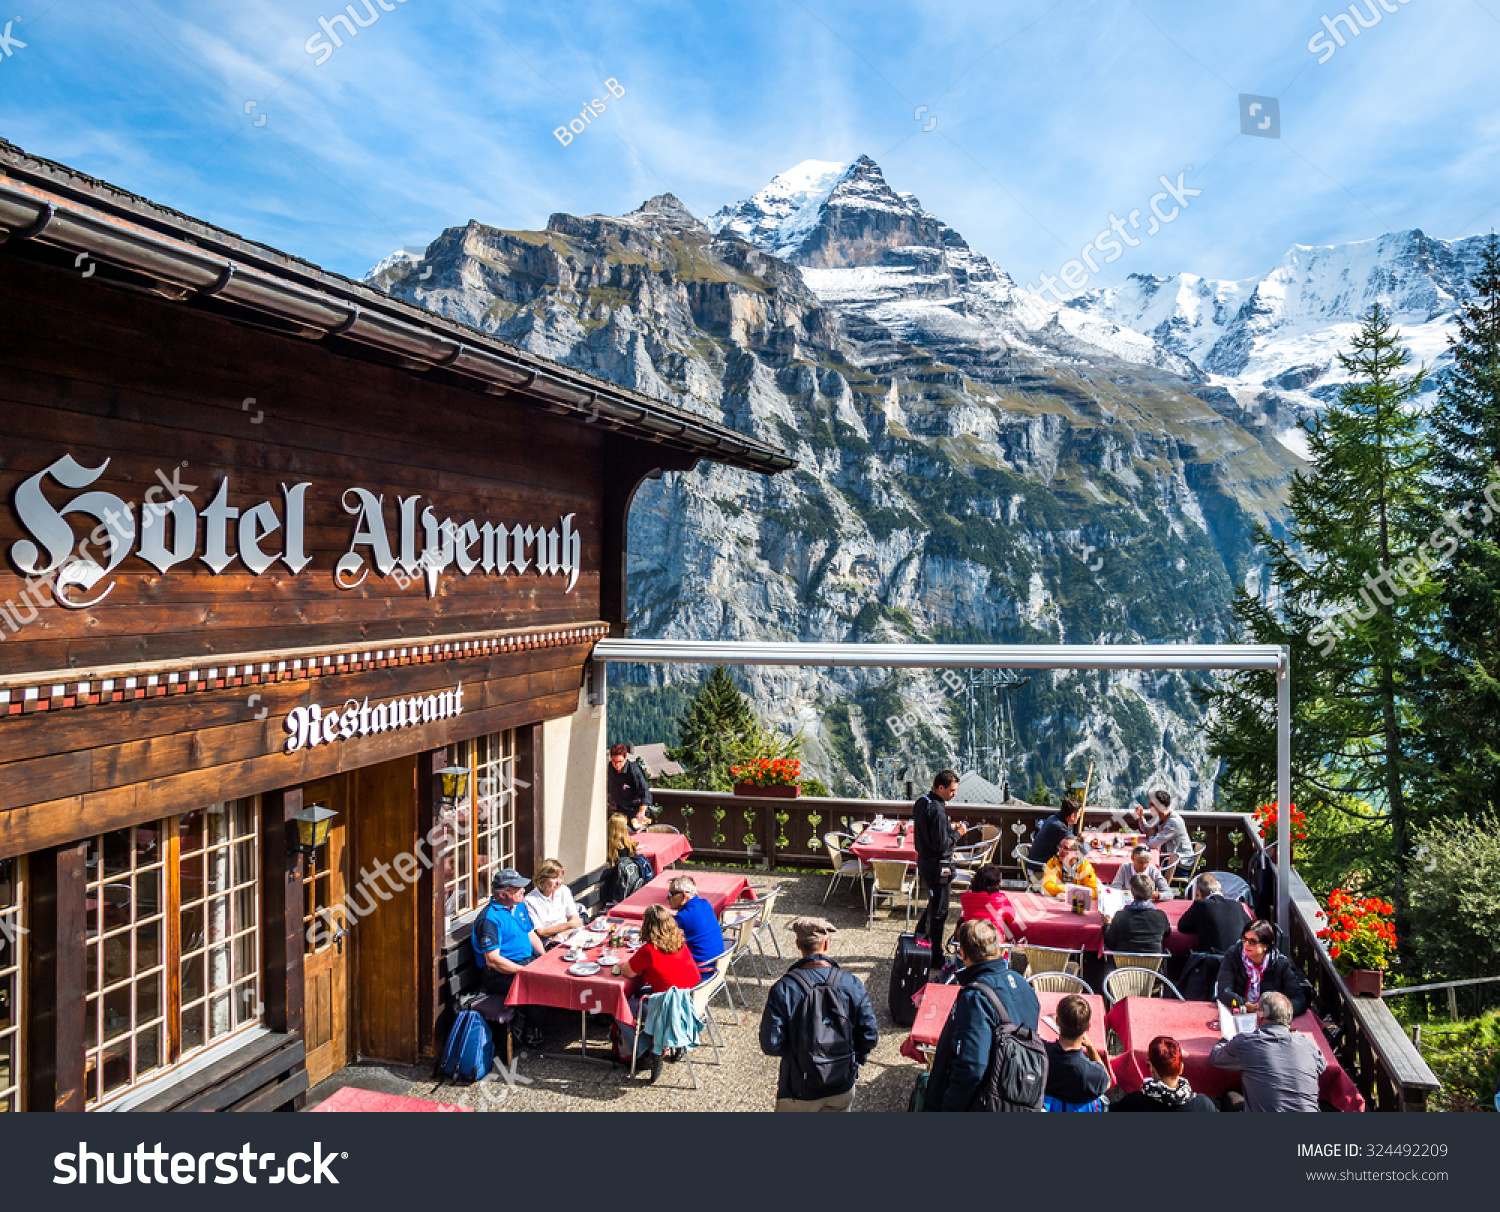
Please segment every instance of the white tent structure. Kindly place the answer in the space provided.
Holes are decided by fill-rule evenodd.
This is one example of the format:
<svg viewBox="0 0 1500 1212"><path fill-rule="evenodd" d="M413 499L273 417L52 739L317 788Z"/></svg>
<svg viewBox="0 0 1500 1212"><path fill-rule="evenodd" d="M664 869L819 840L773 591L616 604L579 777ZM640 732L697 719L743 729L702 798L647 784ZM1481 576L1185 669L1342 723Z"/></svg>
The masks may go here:
<svg viewBox="0 0 1500 1212"><path fill-rule="evenodd" d="M603 666L609 663L656 663L895 668L978 668L1108 670L1225 670L1274 672L1277 683L1277 775L1278 837L1290 837L1290 661L1288 649L1271 645L948 645L857 643L848 644L759 641L703 641L664 639L606 639L596 643L593 658L600 666L595 678L601 702L605 683ZM1290 847L1278 846L1277 919L1284 929L1288 920L1290 883Z"/></svg>

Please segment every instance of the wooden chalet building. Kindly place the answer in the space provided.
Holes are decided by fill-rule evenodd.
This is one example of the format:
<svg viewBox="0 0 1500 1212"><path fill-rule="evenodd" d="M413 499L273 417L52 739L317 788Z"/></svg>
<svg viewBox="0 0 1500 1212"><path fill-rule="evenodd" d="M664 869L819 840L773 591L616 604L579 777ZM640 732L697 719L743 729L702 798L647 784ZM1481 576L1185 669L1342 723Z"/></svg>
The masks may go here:
<svg viewBox="0 0 1500 1212"><path fill-rule="evenodd" d="M768 474L793 465L782 453L702 418L532 356L374 290L0 144L0 935L0 1109L279 1108L356 1056L412 1064L430 1056L442 1025L445 941L487 897L490 870L556 856L577 876L603 862L603 710L590 702L591 645L624 629L626 519L642 479L709 459ZM294 817L315 805L333 813L326 839L303 853Z"/></svg>

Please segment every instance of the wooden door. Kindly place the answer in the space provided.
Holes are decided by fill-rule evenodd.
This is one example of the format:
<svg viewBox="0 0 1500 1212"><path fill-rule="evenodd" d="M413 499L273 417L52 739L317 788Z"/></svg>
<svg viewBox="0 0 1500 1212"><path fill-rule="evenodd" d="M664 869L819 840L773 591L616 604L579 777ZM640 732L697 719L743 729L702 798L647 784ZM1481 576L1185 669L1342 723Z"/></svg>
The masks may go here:
<svg viewBox="0 0 1500 1212"><path fill-rule="evenodd" d="M304 953L306 1066L311 1084L323 1081L350 1061L350 967L352 951L347 936L349 925L344 908L349 873L349 806L346 776L340 775L304 786L304 805L325 805L338 813L331 823L327 843L310 859L304 859Z"/></svg>
<svg viewBox="0 0 1500 1212"><path fill-rule="evenodd" d="M355 942L355 1019L358 1024L357 1051L361 1057L412 1065L418 1060L418 884L430 898L430 882L402 878L400 871L412 872L417 818L415 757L404 757L355 771L347 776L354 832L352 868L361 874L361 885L353 889L349 902L358 920Z"/></svg>

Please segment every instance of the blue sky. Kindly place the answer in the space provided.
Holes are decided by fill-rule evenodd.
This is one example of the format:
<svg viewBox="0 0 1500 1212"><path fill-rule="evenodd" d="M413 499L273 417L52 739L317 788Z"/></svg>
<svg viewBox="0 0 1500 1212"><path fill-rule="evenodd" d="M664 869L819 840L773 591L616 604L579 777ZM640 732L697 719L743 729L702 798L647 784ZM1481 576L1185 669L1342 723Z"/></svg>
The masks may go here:
<svg viewBox="0 0 1500 1212"><path fill-rule="evenodd" d="M306 49L335 0L17 0L0 68L0 135L29 150L354 277L396 247L425 245L440 229L474 219L506 228L540 228L552 211L619 214L668 189L702 217L804 159L848 160L861 153L1024 283L1059 268L1115 216L1146 205L1163 175L1201 190L1173 222L1108 266L1090 285L1111 284L1132 271L1242 277L1265 272L1291 243L1341 243L1413 226L1447 239L1500 226L1500 0L1385 0L1354 0L1370 29L1307 49L1333 2L1205 3L1201 0L1033 0L889 4L842 0L764 0L759 4L406 0L352 0L367 25L326 56ZM1282 139L1240 135L1239 93L1279 99ZM594 97L608 103L567 147L552 135Z"/></svg>

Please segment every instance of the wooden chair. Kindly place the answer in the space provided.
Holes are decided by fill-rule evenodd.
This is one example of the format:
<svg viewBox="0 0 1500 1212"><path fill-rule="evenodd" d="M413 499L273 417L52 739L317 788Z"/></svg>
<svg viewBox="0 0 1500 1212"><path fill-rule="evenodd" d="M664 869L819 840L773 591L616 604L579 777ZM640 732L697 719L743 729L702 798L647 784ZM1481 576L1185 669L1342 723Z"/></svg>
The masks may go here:
<svg viewBox="0 0 1500 1212"><path fill-rule="evenodd" d="M910 931L917 881L910 862L903 860L873 860L871 864L873 875L869 898L869 912L866 929L873 928L873 916L878 898L884 897L893 903L900 896L906 897L906 930Z"/></svg>
<svg viewBox="0 0 1500 1212"><path fill-rule="evenodd" d="M1096 991L1080 977L1062 971L1045 971L1027 975L1027 979L1034 991L1067 994L1093 995Z"/></svg>
<svg viewBox="0 0 1500 1212"><path fill-rule="evenodd" d="M1169 980L1153 969L1146 967L1128 967L1116 969L1107 976L1104 983L1104 994L1107 1005L1111 1007L1122 998L1135 996L1146 997L1170 996L1176 1000L1184 1000L1183 996Z"/></svg>
<svg viewBox="0 0 1500 1212"><path fill-rule="evenodd" d="M824 843L828 853L832 871L831 879L820 904L825 904L831 891L842 877L858 881L863 892L865 875L868 869L862 860L848 851L848 846L852 845L855 840L850 834L831 832L824 835Z"/></svg>

